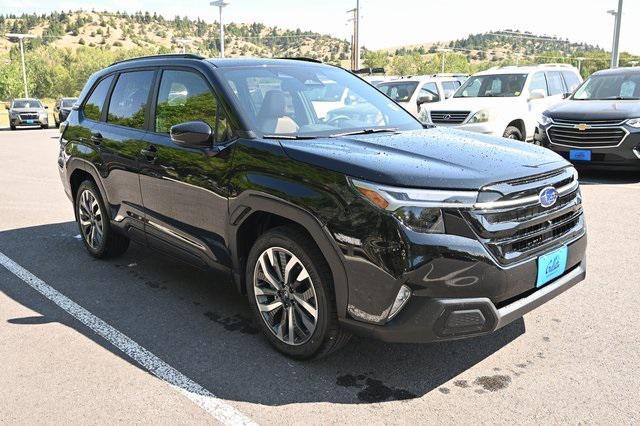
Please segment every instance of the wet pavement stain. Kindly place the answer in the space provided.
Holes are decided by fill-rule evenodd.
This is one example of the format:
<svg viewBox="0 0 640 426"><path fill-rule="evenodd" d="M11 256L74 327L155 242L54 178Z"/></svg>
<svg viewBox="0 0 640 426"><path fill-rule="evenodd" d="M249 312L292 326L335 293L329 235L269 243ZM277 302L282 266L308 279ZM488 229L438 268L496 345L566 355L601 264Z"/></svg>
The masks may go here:
<svg viewBox="0 0 640 426"><path fill-rule="evenodd" d="M371 378L361 374L359 375L345 374L347 375L338 376L335 383L340 386L358 388L362 389L356 395L361 402L371 403L382 402L392 400L406 400L416 398L417 395L409 391L401 389L393 388L384 384L381 380Z"/></svg>
<svg viewBox="0 0 640 426"><path fill-rule="evenodd" d="M461 388L469 388L470 386L470 385L467 380L456 380L455 382L454 380L454 385Z"/></svg>
<svg viewBox="0 0 640 426"><path fill-rule="evenodd" d="M236 314L230 317L223 317L218 314L213 312L208 311L204 313L207 318L216 323L224 327L228 331L238 331L244 334L259 334L259 328L255 327L252 321L238 314Z"/></svg>
<svg viewBox="0 0 640 426"><path fill-rule="evenodd" d="M473 383L482 387L486 391L494 392L500 390L507 388L510 384L512 380L510 376L506 375L496 375L492 376L482 376L477 378Z"/></svg>
<svg viewBox="0 0 640 426"><path fill-rule="evenodd" d="M445 387L442 387L438 389L441 393L445 394L445 395L450 393L450 390L449 389Z"/></svg>

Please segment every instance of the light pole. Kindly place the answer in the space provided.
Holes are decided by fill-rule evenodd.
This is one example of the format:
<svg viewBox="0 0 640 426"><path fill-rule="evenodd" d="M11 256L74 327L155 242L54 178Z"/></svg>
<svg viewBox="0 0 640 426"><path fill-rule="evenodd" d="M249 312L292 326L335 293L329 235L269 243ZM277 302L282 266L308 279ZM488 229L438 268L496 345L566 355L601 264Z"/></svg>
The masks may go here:
<svg viewBox="0 0 640 426"><path fill-rule="evenodd" d="M613 42L612 49L611 64L610 68L617 68L619 65L619 47L620 31L622 14L623 0L618 0L618 10L608 10L607 12L615 17L614 25Z"/></svg>
<svg viewBox="0 0 640 426"><path fill-rule="evenodd" d="M224 0L219 0L215 1L211 1L210 4L212 6L219 7L219 13L220 35L220 57L223 58L225 57L224 38L224 27L222 17L222 12L223 8L229 5L229 2Z"/></svg>
<svg viewBox="0 0 640 426"><path fill-rule="evenodd" d="M29 98L26 74L25 58L24 53L24 38L35 38L36 36L29 34L24 34L10 33L5 36L10 39L18 39L20 48L21 55L22 75L23 76L24 92L25 98Z"/></svg>
<svg viewBox="0 0 640 426"><path fill-rule="evenodd" d="M576 57L575 59L577 62L577 67L579 72L581 72L581 70L582 62L588 58L582 57Z"/></svg>
<svg viewBox="0 0 640 426"><path fill-rule="evenodd" d="M442 57L441 72L443 75L445 72L445 61L446 53L452 51L451 49L446 49L442 48L437 51L442 53Z"/></svg>

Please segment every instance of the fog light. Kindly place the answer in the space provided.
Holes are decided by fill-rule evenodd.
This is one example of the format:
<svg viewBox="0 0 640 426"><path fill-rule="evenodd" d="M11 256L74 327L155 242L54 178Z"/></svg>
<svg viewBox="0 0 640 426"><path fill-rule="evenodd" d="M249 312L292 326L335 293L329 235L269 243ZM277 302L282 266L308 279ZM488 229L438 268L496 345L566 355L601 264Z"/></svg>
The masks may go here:
<svg viewBox="0 0 640 426"><path fill-rule="evenodd" d="M390 312L388 319L389 320L396 316L399 312L405 305L408 301L411 295L411 291L409 287L405 285L402 285L397 295Z"/></svg>

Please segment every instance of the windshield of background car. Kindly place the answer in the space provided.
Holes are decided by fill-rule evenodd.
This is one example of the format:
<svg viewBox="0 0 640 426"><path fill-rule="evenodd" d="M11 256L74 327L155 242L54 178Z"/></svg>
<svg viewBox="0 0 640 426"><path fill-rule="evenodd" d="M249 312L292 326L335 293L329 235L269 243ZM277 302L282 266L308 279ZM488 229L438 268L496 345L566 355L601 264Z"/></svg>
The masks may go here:
<svg viewBox="0 0 640 426"><path fill-rule="evenodd" d="M614 100L618 99L625 100L640 100L640 73L637 74L623 74L595 75L589 78L574 94L573 99L578 100Z"/></svg>
<svg viewBox="0 0 640 426"><path fill-rule="evenodd" d="M294 66L240 67L220 70L243 115L253 129L267 135L282 135L307 137L320 136L328 136L362 130L388 129L409 130L422 128L421 124L407 112L367 83L347 72L338 68L305 65Z"/></svg>
<svg viewBox="0 0 640 426"><path fill-rule="evenodd" d="M73 106L77 100L78 99L64 99L63 101L62 99L61 106L63 108L69 108L73 107Z"/></svg>
<svg viewBox="0 0 640 426"><path fill-rule="evenodd" d="M392 99L397 102L408 102L413 95L418 85L418 82L393 82L391 83L383 83L378 85L377 88L388 96Z"/></svg>
<svg viewBox="0 0 640 426"><path fill-rule="evenodd" d="M36 109L42 108L42 103L41 105L40 101L34 100L17 100L12 103L12 108L19 109L33 108Z"/></svg>
<svg viewBox="0 0 640 426"><path fill-rule="evenodd" d="M497 74L493 75L471 76L456 92L453 98L478 97L515 97L520 96L527 78L527 74Z"/></svg>

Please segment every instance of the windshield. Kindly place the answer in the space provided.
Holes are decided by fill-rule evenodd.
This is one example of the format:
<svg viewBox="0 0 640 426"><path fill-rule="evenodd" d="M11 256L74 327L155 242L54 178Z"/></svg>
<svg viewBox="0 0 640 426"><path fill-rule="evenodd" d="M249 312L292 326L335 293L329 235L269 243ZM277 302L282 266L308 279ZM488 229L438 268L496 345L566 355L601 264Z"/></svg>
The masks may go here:
<svg viewBox="0 0 640 426"><path fill-rule="evenodd" d="M74 105L77 100L78 99L63 99L61 103L61 107L64 108L70 108Z"/></svg>
<svg viewBox="0 0 640 426"><path fill-rule="evenodd" d="M640 73L638 74L622 74L596 75L589 78L576 92L572 98L576 100L613 100L617 99L624 100L640 100Z"/></svg>
<svg viewBox="0 0 640 426"><path fill-rule="evenodd" d="M384 93L392 99L397 102L408 102L413 95L418 85L418 82L406 81L408 82L396 82L384 83L377 85L378 89Z"/></svg>
<svg viewBox="0 0 640 426"><path fill-rule="evenodd" d="M527 78L527 74L497 74L495 75L483 75L470 77L457 91L454 95L455 98L476 97L515 97L520 96Z"/></svg>
<svg viewBox="0 0 640 426"><path fill-rule="evenodd" d="M33 109L42 108L42 104L37 100L15 100L14 102L13 100L12 108L18 109L35 108Z"/></svg>
<svg viewBox="0 0 640 426"><path fill-rule="evenodd" d="M222 69L223 76L242 113L253 129L269 136L307 137L328 136L360 131L421 129L422 125L407 112L367 83L340 68L304 65L296 66L243 67Z"/></svg>

